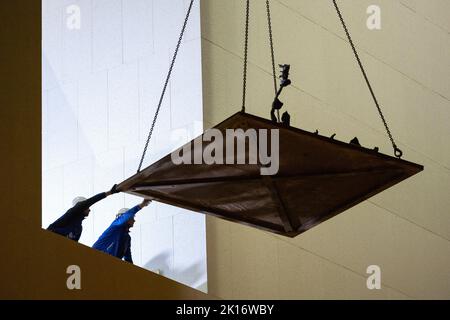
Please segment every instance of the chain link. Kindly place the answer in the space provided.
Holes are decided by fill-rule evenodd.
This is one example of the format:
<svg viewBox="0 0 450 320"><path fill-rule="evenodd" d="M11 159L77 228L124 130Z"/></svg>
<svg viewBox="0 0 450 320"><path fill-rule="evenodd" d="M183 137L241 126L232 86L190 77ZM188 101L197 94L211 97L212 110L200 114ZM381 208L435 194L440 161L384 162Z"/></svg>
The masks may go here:
<svg viewBox="0 0 450 320"><path fill-rule="evenodd" d="M247 74L248 54L248 44L249 26L249 22L250 0L246 0L246 12L245 33L244 54L244 62L243 81L243 85L242 106L242 112L246 112L246 90Z"/></svg>
<svg viewBox="0 0 450 320"><path fill-rule="evenodd" d="M274 88L275 96L277 95L277 80L276 73L274 47L273 42L272 25L271 20L270 1L266 0L266 7L268 23L269 38L271 54L272 69L273 75ZM279 113L281 112L277 109L276 111L278 120L279 122L280 117Z"/></svg>
<svg viewBox="0 0 450 320"><path fill-rule="evenodd" d="M182 40L187 24L193 4L194 0L191 0L183 25L177 44L171 63L164 85L154 117L151 126L145 145L141 159L138 168L137 172L140 173L142 166L148 147L155 126L160 110L163 100L172 72Z"/></svg>
<svg viewBox="0 0 450 320"><path fill-rule="evenodd" d="M268 25L269 37L271 54L271 58L273 75L274 88L275 96L277 93L277 80L276 73L274 48L273 41L272 26L271 21L270 2L269 0L266 0L267 17L268 21Z"/></svg>
<svg viewBox="0 0 450 320"><path fill-rule="evenodd" d="M336 0L333 0L334 6L336 10L340 20L348 39L350 44L359 66L366 82L373 99L377 108L379 114L386 130L393 147L395 156L398 158L402 157L403 153L397 146L389 128L387 122L379 104L374 92L360 58L347 27L343 17L339 8L337 4Z"/></svg>

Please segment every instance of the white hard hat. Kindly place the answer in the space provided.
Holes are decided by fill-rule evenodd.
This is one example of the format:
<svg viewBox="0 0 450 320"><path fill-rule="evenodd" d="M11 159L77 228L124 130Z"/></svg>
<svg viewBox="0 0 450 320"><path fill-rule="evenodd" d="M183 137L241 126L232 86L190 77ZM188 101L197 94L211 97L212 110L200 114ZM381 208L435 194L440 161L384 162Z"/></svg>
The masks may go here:
<svg viewBox="0 0 450 320"><path fill-rule="evenodd" d="M123 208L119 210L116 216L116 218L120 217L120 216L129 210L129 208Z"/></svg>
<svg viewBox="0 0 450 320"><path fill-rule="evenodd" d="M87 200L85 197L79 196L75 198L74 198L72 202L73 207L74 206L80 202Z"/></svg>

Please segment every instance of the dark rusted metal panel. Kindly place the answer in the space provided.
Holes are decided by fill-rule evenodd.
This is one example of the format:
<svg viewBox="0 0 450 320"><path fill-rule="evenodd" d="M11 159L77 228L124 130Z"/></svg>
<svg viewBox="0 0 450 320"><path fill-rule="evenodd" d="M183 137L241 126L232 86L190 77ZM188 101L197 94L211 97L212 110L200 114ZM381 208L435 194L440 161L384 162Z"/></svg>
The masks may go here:
<svg viewBox="0 0 450 320"><path fill-rule="evenodd" d="M295 236L363 201L405 179L423 170L423 166L378 153L360 146L345 143L292 127L286 127L256 116L240 112L235 114L215 127L223 132L227 129L279 129L279 172L275 175L263 177L260 173L261 164L187 164L173 165L170 154L120 184L120 188L125 192L143 197L149 197L161 202L229 220L290 237ZM203 149L209 144L204 142Z"/></svg>

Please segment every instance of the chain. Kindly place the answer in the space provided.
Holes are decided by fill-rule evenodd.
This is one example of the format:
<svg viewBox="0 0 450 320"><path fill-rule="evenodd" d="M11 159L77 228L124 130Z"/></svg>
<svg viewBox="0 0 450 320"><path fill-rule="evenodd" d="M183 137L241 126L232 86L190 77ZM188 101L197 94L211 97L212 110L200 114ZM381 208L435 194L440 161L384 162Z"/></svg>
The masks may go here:
<svg viewBox="0 0 450 320"><path fill-rule="evenodd" d="M273 41L272 28L271 19L270 4L269 0L266 0L267 17L268 21L269 40L270 44L271 56L272 67L273 77L274 87L275 97L277 94L277 83L275 65L275 58ZM280 118L279 111L279 110L276 110L277 114L278 122Z"/></svg>
<svg viewBox="0 0 450 320"><path fill-rule="evenodd" d="M358 53L352 39L345 22L340 10L337 4L336 0L333 0L334 5L340 20L348 39L350 44L359 66L369 89L376 106L379 114L386 130L393 147L394 151L394 155L398 158L402 157L403 153L398 147L395 142L383 113L373 90L365 70L363 66Z"/></svg>
<svg viewBox="0 0 450 320"><path fill-rule="evenodd" d="M140 173L142 166L148 147L155 126L159 113L163 100L165 94L172 72L177 56L179 49L187 24L193 4L194 0L191 0L183 25L177 44L171 63L164 85L154 117L151 126L145 145L141 159L138 168L137 172Z"/></svg>
<svg viewBox="0 0 450 320"><path fill-rule="evenodd" d="M275 97L277 94L277 81L275 67L275 58L273 40L272 27L271 18L270 5L270 1L266 0L267 17L268 21L269 40L270 44L271 56L272 67L273 77L274 87ZM279 111L280 110L276 109L278 122L280 118Z"/></svg>
<svg viewBox="0 0 450 320"><path fill-rule="evenodd" d="M247 74L248 54L248 42L249 26L249 22L250 0L246 0L246 15L245 30L245 34L244 55L244 61L243 82L243 86L242 107L242 112L245 112L246 104L246 90Z"/></svg>
<svg viewBox="0 0 450 320"><path fill-rule="evenodd" d="M272 68L273 73L273 77L275 96L277 93L277 82L275 66L275 58L273 40L272 29L271 18L270 5L270 1L266 0L266 4L268 23L269 37L271 54Z"/></svg>

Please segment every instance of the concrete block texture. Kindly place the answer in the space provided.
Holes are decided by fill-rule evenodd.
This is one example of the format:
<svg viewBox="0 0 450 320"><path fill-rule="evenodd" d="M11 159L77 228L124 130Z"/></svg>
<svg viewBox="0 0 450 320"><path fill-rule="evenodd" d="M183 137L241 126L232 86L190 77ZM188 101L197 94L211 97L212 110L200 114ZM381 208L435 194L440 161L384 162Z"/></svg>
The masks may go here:
<svg viewBox="0 0 450 320"><path fill-rule="evenodd" d="M121 0L94 0L92 9L93 11L92 40L93 46L92 50L93 60L93 70L97 71L116 67L121 65L123 61L123 25L122 2Z"/></svg>
<svg viewBox="0 0 450 320"><path fill-rule="evenodd" d="M182 0L43 0L42 8L43 58L42 124L43 128L43 203L42 226L46 227L70 207L72 199L80 195L88 197L107 190L136 173L150 126L157 107L188 4ZM190 286L206 288L206 252L204 216L200 214L197 219L187 218L182 227L173 223L174 216L183 215L190 217L192 213L170 206L154 203L137 214L135 227L131 231L133 256L135 265L151 270L156 268L164 269L162 274ZM175 130L191 131L202 124L200 20L200 5L196 2L173 73L173 78L169 83L143 166L144 168L181 145ZM111 223L119 209L132 207L141 202L140 198L119 193L93 205L90 216L83 222L84 230L80 242L90 247ZM183 244L194 248L198 254L186 255L187 250L173 250ZM167 260L157 257L166 254ZM187 267L196 265L196 270ZM150 261L160 261L154 265ZM174 260L178 263L174 270Z"/></svg>

